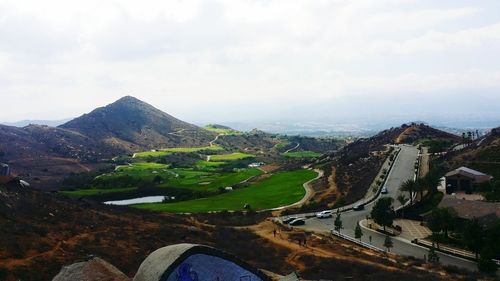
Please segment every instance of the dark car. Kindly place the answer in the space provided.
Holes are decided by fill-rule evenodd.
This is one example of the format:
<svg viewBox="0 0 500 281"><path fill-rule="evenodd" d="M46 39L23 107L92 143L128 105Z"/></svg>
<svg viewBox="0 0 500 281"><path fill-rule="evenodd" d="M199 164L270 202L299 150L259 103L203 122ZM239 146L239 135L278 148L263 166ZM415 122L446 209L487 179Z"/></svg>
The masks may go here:
<svg viewBox="0 0 500 281"><path fill-rule="evenodd" d="M288 217L286 217L282 219L282 223L287 224L297 219L298 219L298 217L290 216Z"/></svg>
<svg viewBox="0 0 500 281"><path fill-rule="evenodd" d="M354 206L353 209L355 211L359 211L364 209L364 204L358 204Z"/></svg>
<svg viewBox="0 0 500 281"><path fill-rule="evenodd" d="M293 220L293 221L289 223L289 225L296 226L303 225L305 224L305 220L303 219L297 219Z"/></svg>

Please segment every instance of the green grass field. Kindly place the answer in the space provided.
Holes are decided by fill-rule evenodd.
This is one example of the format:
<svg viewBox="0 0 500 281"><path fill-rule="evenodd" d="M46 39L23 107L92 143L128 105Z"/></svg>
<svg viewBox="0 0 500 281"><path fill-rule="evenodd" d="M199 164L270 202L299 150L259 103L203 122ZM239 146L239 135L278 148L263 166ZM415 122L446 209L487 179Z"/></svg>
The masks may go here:
<svg viewBox="0 0 500 281"><path fill-rule="evenodd" d="M274 146L277 149L282 149L287 146L291 144L290 143L288 140L279 140L281 141Z"/></svg>
<svg viewBox="0 0 500 281"><path fill-rule="evenodd" d="M61 191L62 194L74 197L85 197L103 194L115 193L130 192L135 190L138 188L132 187L128 188L107 188L99 189L95 188L87 189L82 189L71 191Z"/></svg>
<svg viewBox="0 0 500 281"><path fill-rule="evenodd" d="M316 177L317 173L311 170L296 170L298 171L284 172L277 173L262 181L245 188L238 189L234 191L206 198L172 203L162 203L142 204L134 205L134 207L156 211L175 212L201 212L231 210L243 210L245 204L249 204L255 210L265 209L288 205L299 201L306 194L302 184Z"/></svg>
<svg viewBox="0 0 500 281"><path fill-rule="evenodd" d="M171 148L163 149L152 151L148 151L136 153L134 154L134 158L142 158L155 157L159 157L167 155L174 153L191 153L195 152L212 151L218 151L223 150L225 149L220 146L216 145L212 146L201 147L185 148Z"/></svg>
<svg viewBox="0 0 500 281"><path fill-rule="evenodd" d="M282 153L281 155L285 157L294 158L312 158L321 156L321 154L316 152L310 151L298 151L296 152L292 152Z"/></svg>
<svg viewBox="0 0 500 281"><path fill-rule="evenodd" d="M239 183L252 177L262 174L263 172L258 169L243 169L233 172L224 172L226 173L216 172L198 171L186 169L172 169L171 171L179 175L178 176L167 180L169 186L197 190L212 191Z"/></svg>
<svg viewBox="0 0 500 281"><path fill-rule="evenodd" d="M227 161L231 161L238 160L242 159L255 157L255 155L251 154L242 153L236 152L238 153L224 154L218 155L214 155L210 156L210 162L215 161L215 162L220 161L220 162Z"/></svg>
<svg viewBox="0 0 500 281"><path fill-rule="evenodd" d="M140 162L142 163L135 163L130 165L118 166L115 171L116 172L101 175L100 177L107 178L125 174L136 178L147 179L151 179L155 176L155 172L158 173L165 173L169 167L167 164Z"/></svg>
<svg viewBox="0 0 500 281"><path fill-rule="evenodd" d="M215 168L225 163L223 162L214 162L200 161L195 164L204 167L199 170L191 168L169 168L168 165L156 163L136 163L125 166L119 166L114 172L101 175L95 180L99 182L99 186L103 186L110 187L114 184L126 184L132 182L152 182L158 176L162 178L163 183L159 184L158 187L163 188L173 187L180 188L185 188L202 191L213 191L239 183L245 180L263 173L260 169L250 168L241 169L230 172L221 172ZM88 192L93 193L87 190L81 190L83 193ZM70 191L77 194L79 191ZM105 188L99 188L96 190L101 190Z"/></svg>
<svg viewBox="0 0 500 281"><path fill-rule="evenodd" d="M240 135L243 133L236 130L232 129L216 128L210 125L208 125L204 127L206 128L204 129L217 133L217 134L232 135Z"/></svg>
<svg viewBox="0 0 500 281"><path fill-rule="evenodd" d="M201 170L208 169L208 170L212 169L217 168L225 164L226 164L226 162L206 161L201 160L197 162L196 163L196 167Z"/></svg>

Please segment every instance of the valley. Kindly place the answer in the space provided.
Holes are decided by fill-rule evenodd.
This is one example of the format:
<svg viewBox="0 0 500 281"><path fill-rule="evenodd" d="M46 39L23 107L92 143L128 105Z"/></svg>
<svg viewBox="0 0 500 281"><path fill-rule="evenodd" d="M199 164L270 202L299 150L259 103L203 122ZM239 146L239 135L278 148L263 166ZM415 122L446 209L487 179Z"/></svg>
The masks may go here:
<svg viewBox="0 0 500 281"><path fill-rule="evenodd" d="M71 187L63 186L61 193L65 195L80 198L89 198L101 201L113 201L162 195L166 199L161 203L132 205L139 208L170 212L188 212L231 211L248 209L255 210L271 209L292 204L301 200L305 194L303 184L316 176L315 172L304 170L300 166L307 163L310 159L321 155L321 153L309 151L282 152L274 146L263 155L266 148L262 148L259 154L253 154L227 150L217 143L229 135L237 135L244 138L245 133L226 128L222 129L217 127L217 136L207 147L161 148L149 151L133 153L131 157L124 155L116 158L124 164L116 166L112 171L89 178L79 186L73 181ZM267 164L262 161L274 161ZM266 170L265 166L274 167Z"/></svg>
<svg viewBox="0 0 500 281"><path fill-rule="evenodd" d="M141 260L151 251L162 245L184 242L203 243L234 252L256 266L280 274L296 270L308 278L329 278L333 273L366 281L366 271L391 281L395 275L415 280L466 279L478 277L475 263L439 253L443 264L422 261L421 256L427 254L427 249L396 237L394 252L383 251L386 234L364 229L370 236L356 238L356 227L369 216L376 203L383 199L399 199L401 184L415 175L416 159L426 159L418 168L422 177L466 164L481 168L497 176L498 133L496 129L481 139L467 140L423 124L411 123L385 130L371 137L354 139L318 138L272 134L255 129L243 132L218 124L199 127L183 122L132 97L126 97L56 128L31 126L22 128L0 127L1 161L14 171L4 186L0 187L0 233L4 239L0 253L0 277L7 280L32 279L43 266L45 277L53 276L64 264L96 254L111 261L131 277ZM394 208L405 206L412 219L420 219L420 213L432 211L443 197L430 190L415 197L415 205L394 204ZM316 212L332 210L344 217L344 236L332 235L333 219L316 218ZM488 200L497 200L498 194L495 188L484 185L480 190ZM304 226L289 225L281 220L289 216L303 218ZM23 188L20 180L29 182L33 187ZM367 204L366 209L354 210L358 204ZM388 189L389 195L381 194L382 187ZM267 253L267 257L258 254L255 249ZM326 270L332 264L336 266L332 271ZM299 243L307 238L308 246Z"/></svg>

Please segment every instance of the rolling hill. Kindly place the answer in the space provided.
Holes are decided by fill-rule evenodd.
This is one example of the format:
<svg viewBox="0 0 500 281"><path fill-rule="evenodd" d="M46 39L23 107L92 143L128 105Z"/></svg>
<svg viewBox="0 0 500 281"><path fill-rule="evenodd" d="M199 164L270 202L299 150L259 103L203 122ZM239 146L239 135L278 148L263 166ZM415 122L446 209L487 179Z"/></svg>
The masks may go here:
<svg viewBox="0 0 500 281"><path fill-rule="evenodd" d="M461 137L448 133L421 123L411 123L382 131L374 136L367 138L359 139L345 146L334 154L325 155L318 160L318 165L322 165L325 171L324 177L317 181L315 185L319 195L320 203L327 202L334 202L342 197L345 202L350 203L354 202L362 198L373 181L389 153L386 144L413 144L418 143L423 140L444 140L454 143L461 142Z"/></svg>
<svg viewBox="0 0 500 281"><path fill-rule="evenodd" d="M163 147L188 147L206 145L215 138L215 133L177 119L133 97L127 96L111 104L97 109L91 112L57 127L30 125L21 128L12 126L0 125L0 162L9 164L14 172L38 187L51 187L58 183L64 176L70 173L86 172L101 167L102 161L123 154Z"/></svg>
<svg viewBox="0 0 500 281"><path fill-rule="evenodd" d="M109 105L96 109L89 113L63 124L59 128L65 129L80 133L106 145L117 148L128 152L161 147L173 147L184 146L188 147L192 146L205 145L216 136L215 134L199 127L182 121L148 104L130 96L126 96Z"/></svg>
<svg viewBox="0 0 500 281"><path fill-rule="evenodd" d="M444 168L448 170L454 169L462 166L466 166L494 176L496 179L500 179L500 126L491 130L491 132L482 138L476 140L469 145L459 150L453 151L445 156L443 158Z"/></svg>

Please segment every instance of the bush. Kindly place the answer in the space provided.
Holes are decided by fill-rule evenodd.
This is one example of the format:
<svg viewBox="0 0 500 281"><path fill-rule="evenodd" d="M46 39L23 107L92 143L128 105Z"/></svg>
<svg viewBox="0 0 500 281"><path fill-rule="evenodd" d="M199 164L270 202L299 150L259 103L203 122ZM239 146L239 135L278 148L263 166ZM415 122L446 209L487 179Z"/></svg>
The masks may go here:
<svg viewBox="0 0 500 281"><path fill-rule="evenodd" d="M497 269L497 265L492 259L492 255L485 249L486 250L481 253L478 263L478 269L483 272L488 273L495 273Z"/></svg>

